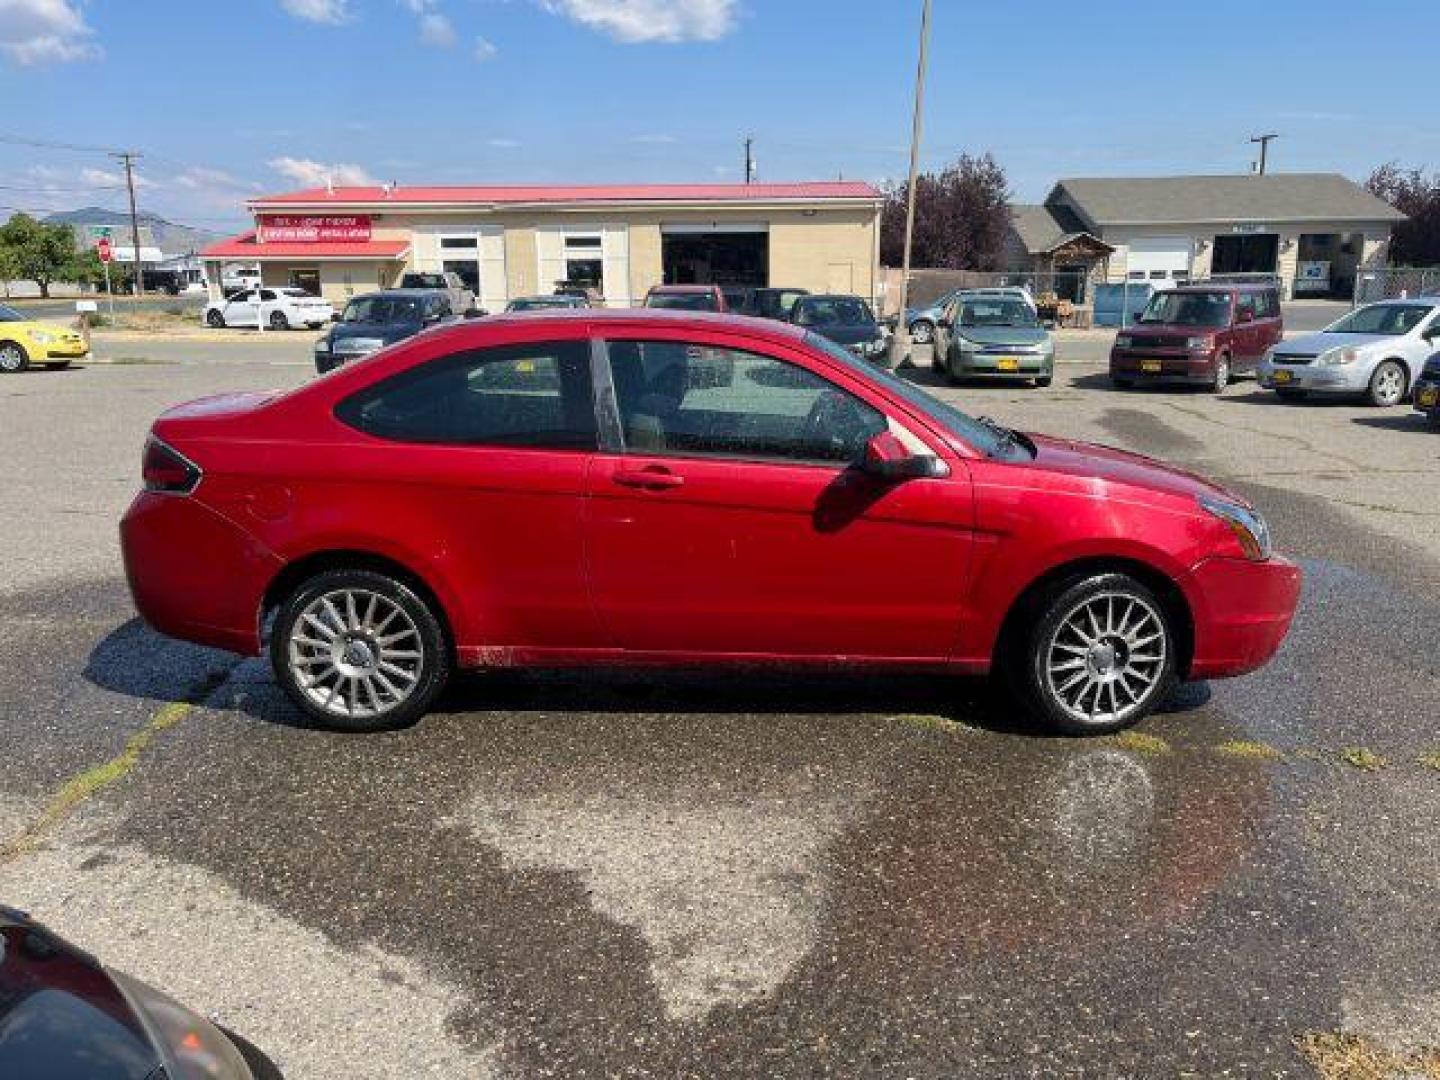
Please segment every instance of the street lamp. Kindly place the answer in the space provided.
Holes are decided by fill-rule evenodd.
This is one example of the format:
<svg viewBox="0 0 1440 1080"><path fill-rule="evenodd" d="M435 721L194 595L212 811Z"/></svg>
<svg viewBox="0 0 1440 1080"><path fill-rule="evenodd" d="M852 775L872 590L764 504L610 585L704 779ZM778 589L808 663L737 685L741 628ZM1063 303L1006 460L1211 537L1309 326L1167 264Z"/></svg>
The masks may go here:
<svg viewBox="0 0 1440 1080"><path fill-rule="evenodd" d="M906 314L908 303L918 167L918 159L922 133L924 92L928 61L928 46L931 12L931 0L923 0L919 54L914 101L902 270L897 325L890 345L889 364L892 368L907 365L911 345L910 334Z"/></svg>

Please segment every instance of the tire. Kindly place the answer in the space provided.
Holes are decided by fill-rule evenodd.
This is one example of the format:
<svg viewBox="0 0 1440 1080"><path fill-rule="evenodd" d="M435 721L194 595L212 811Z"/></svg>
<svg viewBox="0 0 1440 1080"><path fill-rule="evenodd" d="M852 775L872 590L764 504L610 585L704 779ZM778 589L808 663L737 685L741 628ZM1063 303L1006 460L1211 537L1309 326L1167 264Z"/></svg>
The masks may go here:
<svg viewBox="0 0 1440 1080"><path fill-rule="evenodd" d="M290 324L287 317L283 311L272 311L268 319L268 324L270 329L276 331L282 331L290 329Z"/></svg>
<svg viewBox="0 0 1440 1080"><path fill-rule="evenodd" d="M1223 394L1231 381L1231 364L1229 354L1222 354L1215 360L1215 368L1211 378L1209 387L1212 392L1217 395Z"/></svg>
<svg viewBox="0 0 1440 1080"><path fill-rule="evenodd" d="M206 312L205 321L210 328L222 329L226 327L226 323L223 312L219 309L212 309Z"/></svg>
<svg viewBox="0 0 1440 1080"><path fill-rule="evenodd" d="M411 725L423 715L448 681L451 665L449 647L437 613L408 585L382 573L363 570L339 570L322 573L302 583L283 603L274 623L269 650L275 677L292 701L315 723L330 730L358 733L388 730Z"/></svg>
<svg viewBox="0 0 1440 1080"><path fill-rule="evenodd" d="M1052 383L1052 376L1046 374L1035 379L1034 385L1038 388L1048 388Z"/></svg>
<svg viewBox="0 0 1440 1080"><path fill-rule="evenodd" d="M1306 399L1308 392L1302 389L1295 389L1277 388L1275 391L1280 400L1293 403L1303 401Z"/></svg>
<svg viewBox="0 0 1440 1080"><path fill-rule="evenodd" d="M921 319L911 324L909 330L912 343L917 344L933 344L935 333L935 325L928 320Z"/></svg>
<svg viewBox="0 0 1440 1080"><path fill-rule="evenodd" d="M1143 719L1168 697L1176 678L1176 638L1164 605L1146 586L1122 573L1099 573L1062 581L1041 600L1010 661L1011 681L1028 710L1050 730L1069 735L1097 735L1119 731Z"/></svg>
<svg viewBox="0 0 1440 1080"><path fill-rule="evenodd" d="M1385 408L1393 407L1404 400L1408 387L1408 376L1403 366L1394 360L1387 360L1379 364L1373 373L1365 394L1367 403L1374 407Z"/></svg>
<svg viewBox="0 0 1440 1080"><path fill-rule="evenodd" d="M11 374L25 371L29 366L30 361L27 351L17 342L5 341L0 343L0 373Z"/></svg>

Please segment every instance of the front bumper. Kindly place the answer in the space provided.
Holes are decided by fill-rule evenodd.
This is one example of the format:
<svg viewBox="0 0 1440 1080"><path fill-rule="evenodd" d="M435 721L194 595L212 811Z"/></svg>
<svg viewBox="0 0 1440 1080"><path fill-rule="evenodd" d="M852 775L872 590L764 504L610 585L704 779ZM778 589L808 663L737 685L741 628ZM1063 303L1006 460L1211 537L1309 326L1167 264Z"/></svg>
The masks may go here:
<svg viewBox="0 0 1440 1080"><path fill-rule="evenodd" d="M1257 368L1257 379L1262 387L1268 389L1302 390L1307 392L1352 394L1364 392L1368 387L1374 364L1354 363L1342 365L1296 364L1279 365L1266 359Z"/></svg>
<svg viewBox="0 0 1440 1080"><path fill-rule="evenodd" d="M976 352L952 349L949 355L949 369L956 376L970 378L994 377L1001 378L1034 378L1038 376L1049 376L1053 374L1054 353L996 352L992 353Z"/></svg>
<svg viewBox="0 0 1440 1080"><path fill-rule="evenodd" d="M1209 384L1214 378L1215 354L1210 351L1153 350L1112 348L1109 367L1111 377L1160 383Z"/></svg>
<svg viewBox="0 0 1440 1080"><path fill-rule="evenodd" d="M1433 422L1440 423L1440 376L1422 375L1416 382L1414 389L1413 402L1414 409L1426 415Z"/></svg>
<svg viewBox="0 0 1440 1080"><path fill-rule="evenodd" d="M1283 557L1275 556L1263 562L1226 557L1207 558L1195 566L1180 582L1190 602L1194 619L1194 648L1189 677L1195 679L1227 677L1246 674L1264 665L1275 655L1290 629L1299 599L1302 577L1299 567Z"/></svg>

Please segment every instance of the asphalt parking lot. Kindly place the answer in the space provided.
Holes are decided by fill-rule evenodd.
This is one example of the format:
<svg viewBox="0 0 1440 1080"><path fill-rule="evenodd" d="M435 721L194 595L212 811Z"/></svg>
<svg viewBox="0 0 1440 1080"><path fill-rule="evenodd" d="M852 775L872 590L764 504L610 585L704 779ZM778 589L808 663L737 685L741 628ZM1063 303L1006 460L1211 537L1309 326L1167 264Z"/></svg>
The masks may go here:
<svg viewBox="0 0 1440 1080"><path fill-rule="evenodd" d="M1433 884L1440 879L1440 598L1439 437L1406 408L1381 413L1352 403L1283 405L1243 381L1224 394L1110 391L1091 345L1076 346L1050 389L933 386L936 392L1010 425L1124 446L1212 475L1256 500L1307 573L1300 617L1277 662L1249 679L1189 686L1136 733L1078 742L1035 735L977 684L850 676L509 674L464 680L420 726L386 736L340 737L303 728L259 663L160 639L136 622L121 577L115 526L135 489L143 433L162 407L211 392L292 385L308 377L308 334L233 343L98 344L111 363L0 378L0 430L10 462L0 499L3 768L0 772L0 901L25 907L104 959L163 987L263 1045L292 1077L1310 1075L1337 1030L1397 1070L1440 1041L1440 984Z"/></svg>

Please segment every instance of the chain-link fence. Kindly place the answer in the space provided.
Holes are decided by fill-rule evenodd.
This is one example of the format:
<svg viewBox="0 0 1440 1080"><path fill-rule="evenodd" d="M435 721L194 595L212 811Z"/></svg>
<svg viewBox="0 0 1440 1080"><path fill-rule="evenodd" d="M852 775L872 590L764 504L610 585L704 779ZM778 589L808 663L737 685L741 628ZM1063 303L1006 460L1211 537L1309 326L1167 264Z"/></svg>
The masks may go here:
<svg viewBox="0 0 1440 1080"><path fill-rule="evenodd" d="M1426 295L1440 295L1440 268L1379 268L1363 270L1357 276L1354 300L1357 305L1379 300Z"/></svg>
<svg viewBox="0 0 1440 1080"><path fill-rule="evenodd" d="M907 305L913 310L923 309L954 290L1008 286L1025 287L1034 298L1051 297L1082 303L1088 302L1092 284L1091 276L1084 271L1028 272L1004 271L996 272L926 269L915 269L911 272ZM886 317L898 314L901 274L899 268L882 268L879 302L881 310Z"/></svg>

